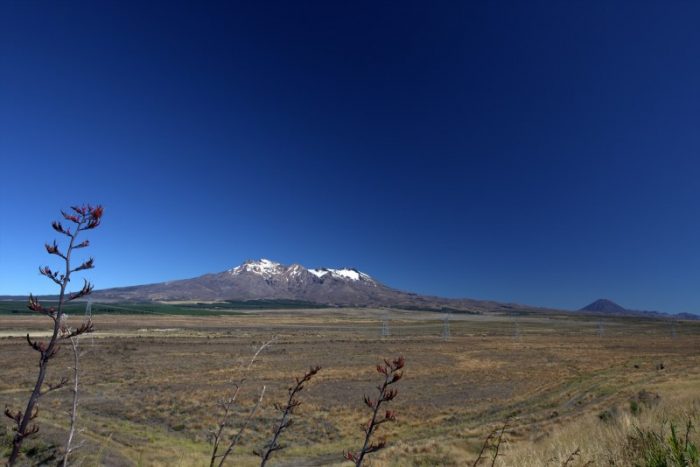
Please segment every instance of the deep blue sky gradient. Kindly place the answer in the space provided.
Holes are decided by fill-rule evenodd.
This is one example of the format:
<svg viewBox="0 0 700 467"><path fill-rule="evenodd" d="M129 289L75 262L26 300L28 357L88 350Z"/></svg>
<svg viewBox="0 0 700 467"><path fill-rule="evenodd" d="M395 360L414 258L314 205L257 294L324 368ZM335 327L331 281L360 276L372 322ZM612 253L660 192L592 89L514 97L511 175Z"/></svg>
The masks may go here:
<svg viewBox="0 0 700 467"><path fill-rule="evenodd" d="M631 308L700 312L700 4L693 2L253 2L200 5L196 2L3 2L0 9L0 294L50 293L55 288L36 272L39 265L54 264L41 246L55 237L50 225L60 208L83 201L105 205L104 225L90 234L97 268L86 274L100 288L184 278L226 269L252 257L310 266L354 266L395 287L427 294L491 299L574 309L603 296Z"/></svg>

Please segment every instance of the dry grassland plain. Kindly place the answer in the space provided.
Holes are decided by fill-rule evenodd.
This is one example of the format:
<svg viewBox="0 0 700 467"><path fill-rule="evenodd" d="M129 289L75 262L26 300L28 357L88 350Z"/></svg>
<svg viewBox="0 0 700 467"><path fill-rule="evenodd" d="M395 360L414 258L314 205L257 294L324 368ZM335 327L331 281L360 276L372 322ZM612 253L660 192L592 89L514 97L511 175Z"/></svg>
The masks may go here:
<svg viewBox="0 0 700 467"><path fill-rule="evenodd" d="M443 314L360 309L314 310L272 311L220 316L95 315L96 333L81 339L83 349L78 441L86 444L74 455L75 465L139 466L207 466L211 450L207 435L221 415L217 402L232 391L231 383L242 378L241 369L261 344L275 336L275 341L261 353L245 383L232 421L235 429L257 400L262 385L267 386L263 403L228 465L259 465L252 451L263 446L278 415L272 405L286 400L288 386L313 364L323 368L301 394L293 425L280 439L287 448L275 454L269 465L350 465L342 460L342 451L361 447L360 425L370 415L362 400L364 394L372 394L381 377L374 368L385 357L405 356L405 377L397 385L399 395L389 406L397 412L398 422L379 427L389 446L370 457L372 466L471 465L489 432L510 418L496 465L561 465L573 451L580 449L569 465L598 465L618 452L627 433L637 425L656 423L664 417L685 417L700 400L700 324L691 322L673 324L661 320L546 314L514 316L450 315L449 338L443 337ZM39 336L49 328L45 317L0 315L0 405L18 408L25 404L36 374L37 357L22 337L27 333ZM66 434L71 393L66 389L46 395L40 402L40 435L28 444L33 463L50 454L52 442L60 445ZM69 375L71 352L67 344L50 366L49 382ZM655 401L633 413L632 404L644 389ZM0 427L9 436L12 422L7 418ZM389 336L382 336L382 322L387 319Z"/></svg>

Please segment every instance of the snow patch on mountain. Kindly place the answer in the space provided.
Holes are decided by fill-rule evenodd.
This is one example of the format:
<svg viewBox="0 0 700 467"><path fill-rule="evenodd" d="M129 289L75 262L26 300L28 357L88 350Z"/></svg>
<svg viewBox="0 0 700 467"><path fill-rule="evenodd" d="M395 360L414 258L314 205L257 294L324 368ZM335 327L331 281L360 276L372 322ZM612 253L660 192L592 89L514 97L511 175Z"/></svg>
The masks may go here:
<svg viewBox="0 0 700 467"><path fill-rule="evenodd" d="M260 275L266 278L272 277L274 275L284 273L286 269L284 266L279 263L268 260L263 258L258 261L247 261L243 264L234 268L229 271L232 275L237 275L245 272L249 272Z"/></svg>
<svg viewBox="0 0 700 467"><path fill-rule="evenodd" d="M308 271L312 274L319 278L320 278L329 273L329 271L325 269L309 269Z"/></svg>
<svg viewBox="0 0 700 467"><path fill-rule="evenodd" d="M361 277L359 272L351 269L334 269L330 272L335 276L339 276L343 278L347 278L353 280L360 280Z"/></svg>
<svg viewBox="0 0 700 467"><path fill-rule="evenodd" d="M309 272L320 278L321 278L329 274L333 277L344 279L349 279L355 281L364 280L362 279L371 281L371 277L364 273L358 271L354 269L342 268L344 269L338 269L323 268L319 269L309 269Z"/></svg>
<svg viewBox="0 0 700 467"><path fill-rule="evenodd" d="M298 264L294 264L287 269L287 272L290 277L300 277L305 269L304 267Z"/></svg>

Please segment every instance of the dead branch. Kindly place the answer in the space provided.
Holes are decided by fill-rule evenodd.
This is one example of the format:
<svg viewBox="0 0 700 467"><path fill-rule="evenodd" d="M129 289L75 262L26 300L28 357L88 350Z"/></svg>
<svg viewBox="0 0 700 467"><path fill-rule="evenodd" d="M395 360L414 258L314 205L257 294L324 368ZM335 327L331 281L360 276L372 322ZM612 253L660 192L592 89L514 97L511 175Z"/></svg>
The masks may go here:
<svg viewBox="0 0 700 467"><path fill-rule="evenodd" d="M250 371L261 352L276 340L276 336L271 339L260 346L253 355L248 363L242 369L242 375L239 381L232 384L234 388L232 395L228 398L223 400L219 403L223 410L222 416L218 424L216 429L212 431L212 453L210 459L210 467L214 467L217 459L220 459L218 466L221 467L229 454L238 442L242 430L232 440L224 454L219 454L219 452L226 428L230 427L230 418L232 410L236 403L241 390L248 377ZM256 411L264 393L264 386L259 399L248 419L244 423L245 427Z"/></svg>

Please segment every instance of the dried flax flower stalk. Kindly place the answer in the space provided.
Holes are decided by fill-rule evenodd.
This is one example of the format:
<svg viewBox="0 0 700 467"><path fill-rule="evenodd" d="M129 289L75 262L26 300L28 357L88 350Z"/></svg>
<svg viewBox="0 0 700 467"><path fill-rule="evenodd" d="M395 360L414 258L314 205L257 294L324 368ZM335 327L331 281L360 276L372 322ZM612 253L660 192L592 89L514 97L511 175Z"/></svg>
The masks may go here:
<svg viewBox="0 0 700 467"><path fill-rule="evenodd" d="M53 322L53 332L48 342L32 340L28 333L26 339L29 346L39 354L39 369L34 387L24 411L6 408L4 414L15 422L12 450L7 464L11 466L16 463L24 440L38 433L39 427L34 421L38 414L38 401L45 394L63 387L69 380L63 377L58 383L44 385L49 363L57 354L62 342L93 331L93 322L88 318L76 329L69 328L66 324L64 309L66 303L88 295L94 286L86 280L80 290L70 293L66 292L72 273L94 268L94 261L91 257L76 267L71 268L71 257L74 250L88 247L90 243L87 239L77 244L77 238L81 232L93 229L100 225L104 209L100 206L71 206L71 212L61 211L62 217L73 225L66 227L59 221L52 222L53 229L68 238L68 246L64 253L60 248L56 241L45 245L47 253L57 256L63 260L64 266L63 272L53 270L48 266L40 267L39 272L58 286L60 290L57 307L47 307L41 304L38 298L29 295L28 309L49 317Z"/></svg>
<svg viewBox="0 0 700 467"><path fill-rule="evenodd" d="M378 395L377 399L372 399L366 395L364 397L364 404L372 411L372 415L369 421L362 425L362 429L365 434L365 438L362 448L356 452L349 451L343 454L345 459L351 461L358 467L362 465L367 455L378 451L386 447L386 440L382 438L377 441L373 441L372 438L379 426L385 423L396 421L396 416L393 410L385 410L383 414L381 412L382 405L391 401L397 396L398 392L396 389L390 387L398 382L403 376L403 369L406 361L402 355L393 360L384 359L384 364L377 365L376 370L385 377L383 381L378 387Z"/></svg>

